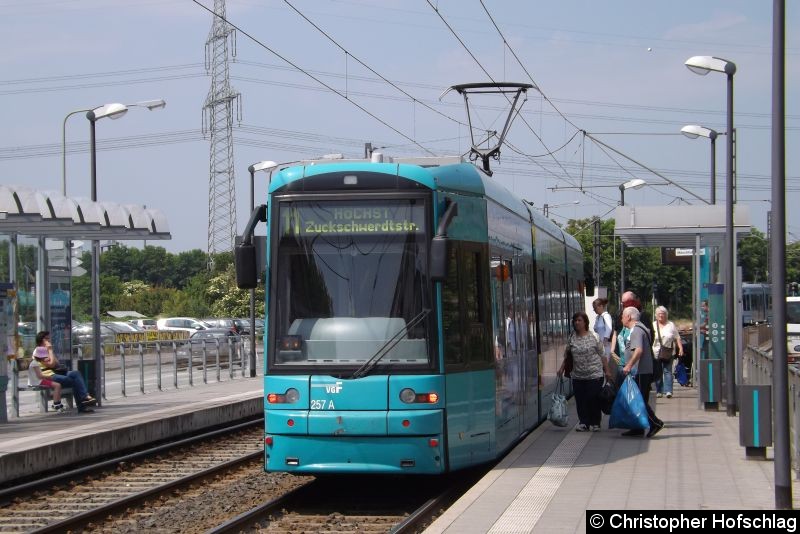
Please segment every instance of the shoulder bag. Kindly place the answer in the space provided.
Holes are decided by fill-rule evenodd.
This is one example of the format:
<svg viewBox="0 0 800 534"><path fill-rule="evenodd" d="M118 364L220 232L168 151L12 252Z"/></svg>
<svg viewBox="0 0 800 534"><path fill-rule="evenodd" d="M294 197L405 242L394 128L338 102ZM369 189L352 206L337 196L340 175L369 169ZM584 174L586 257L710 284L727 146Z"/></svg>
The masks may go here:
<svg viewBox="0 0 800 534"><path fill-rule="evenodd" d="M655 322L658 335L659 344L659 348L658 359L665 361L670 361L672 358L675 350L674 343L674 338L670 337L663 341L660 331L660 327L657 321Z"/></svg>

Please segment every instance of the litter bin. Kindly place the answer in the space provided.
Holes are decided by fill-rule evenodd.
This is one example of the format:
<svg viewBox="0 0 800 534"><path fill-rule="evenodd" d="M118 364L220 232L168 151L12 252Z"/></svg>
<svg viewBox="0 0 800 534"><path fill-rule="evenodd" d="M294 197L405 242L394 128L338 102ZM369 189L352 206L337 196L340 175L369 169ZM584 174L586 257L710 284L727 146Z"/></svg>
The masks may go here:
<svg viewBox="0 0 800 534"><path fill-rule="evenodd" d="M739 418L739 429L740 445L745 447L746 460L766 460L766 448L772 445L772 418L771 395L771 385L740 385L739 390L740 407Z"/></svg>
<svg viewBox="0 0 800 534"><path fill-rule="evenodd" d="M702 359L698 361L698 375L700 387L700 399L703 403L706 410L718 410L722 392L721 389L721 359Z"/></svg>
<svg viewBox="0 0 800 534"><path fill-rule="evenodd" d="M95 360L78 360L78 369L86 385L88 393L98 400L100 397L100 392L98 392L95 369Z"/></svg>

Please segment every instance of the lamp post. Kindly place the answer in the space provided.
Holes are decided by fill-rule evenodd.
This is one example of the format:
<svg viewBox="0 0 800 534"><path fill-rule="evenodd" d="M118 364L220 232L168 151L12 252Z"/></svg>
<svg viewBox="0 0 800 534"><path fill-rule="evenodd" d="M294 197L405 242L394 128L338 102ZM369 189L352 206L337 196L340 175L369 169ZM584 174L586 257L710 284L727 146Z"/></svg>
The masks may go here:
<svg viewBox="0 0 800 534"><path fill-rule="evenodd" d="M735 239L733 221L734 214L733 199L734 186L733 178L733 77L736 71L736 66L732 61L710 56L695 56L688 59L684 64L693 72L700 75L706 75L712 71L726 74L727 84L726 157L727 161L726 178L726 217L725 244L728 263L725 279L725 288L726 318L725 322L726 350L726 368L727 396L726 411L728 416L736 416L735 383L735 334L734 316L735 304L735 290L734 273L736 262L734 246Z"/></svg>
<svg viewBox="0 0 800 534"><path fill-rule="evenodd" d="M618 186L620 191L620 206L625 206L624 197L624 192L628 189L639 189L645 185L646 185L646 181L639 178L635 178ZM620 266L620 286L619 290L620 300L621 302L621 296L624 291L625 285L625 259L624 254L625 246L624 241L621 241L620 258L621 261Z"/></svg>
<svg viewBox="0 0 800 534"><path fill-rule="evenodd" d="M249 360L250 368L250 377L256 377L256 355L255 310L255 288L250 289L250 301L249 305L250 317L250 356ZM273 161L265 160L249 166L248 169L250 176L250 212L252 213L255 208L255 191L254 187L255 177L255 173L259 171L266 171L271 172L279 165Z"/></svg>
<svg viewBox="0 0 800 534"><path fill-rule="evenodd" d="M95 360L95 396L99 406L102 402L102 396L103 356L101 350L100 321L99 259L100 253L99 240L93 239L91 245L91 286L92 308L93 353ZM146 107L150 110L163 108L167 104L162 100L153 100L129 105L117 103L106 104L92 110L87 111L86 116L90 125L90 156L91 196L92 203L97 201L96 144L95 125L98 120L105 118L116 119L120 118L128 111L128 107ZM64 173L64 182L63 186L66 190Z"/></svg>
<svg viewBox="0 0 800 534"><path fill-rule="evenodd" d="M688 125L681 128L681 133L692 140L702 136L710 139L711 149L710 186L710 204L716 204L716 168L715 143L718 135L723 135L712 129L697 125Z"/></svg>

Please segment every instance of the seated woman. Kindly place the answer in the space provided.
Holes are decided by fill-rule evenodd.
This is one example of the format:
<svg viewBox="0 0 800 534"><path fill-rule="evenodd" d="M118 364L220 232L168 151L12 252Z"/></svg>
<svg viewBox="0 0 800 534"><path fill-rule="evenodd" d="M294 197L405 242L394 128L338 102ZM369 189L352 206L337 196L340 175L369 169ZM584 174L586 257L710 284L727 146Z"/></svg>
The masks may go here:
<svg viewBox="0 0 800 534"><path fill-rule="evenodd" d="M46 378L61 385L61 387L72 388L76 398L79 412L94 412L90 407L97 404L96 399L89 395L86 386L80 373L76 371L68 371L64 374L60 374L55 371L59 368L59 362L53 351L50 341L50 333L47 331L42 331L36 334L36 348L34 351L35 360L39 362L42 368L42 375Z"/></svg>
<svg viewBox="0 0 800 534"><path fill-rule="evenodd" d="M46 356L38 353L34 350L33 359L28 368L28 385L44 387L52 389L53 406L53 410L58 413L63 413L67 411L61 402L61 385L44 376L39 359Z"/></svg>

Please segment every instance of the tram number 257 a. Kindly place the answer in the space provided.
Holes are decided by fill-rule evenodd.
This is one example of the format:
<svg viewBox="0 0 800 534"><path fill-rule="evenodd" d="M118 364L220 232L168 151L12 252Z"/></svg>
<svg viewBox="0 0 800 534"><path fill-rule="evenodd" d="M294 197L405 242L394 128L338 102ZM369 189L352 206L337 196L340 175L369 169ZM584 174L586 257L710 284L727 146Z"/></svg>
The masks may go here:
<svg viewBox="0 0 800 534"><path fill-rule="evenodd" d="M311 400L310 405L311 410L331 410L335 409L333 400L319 399L321 400Z"/></svg>

